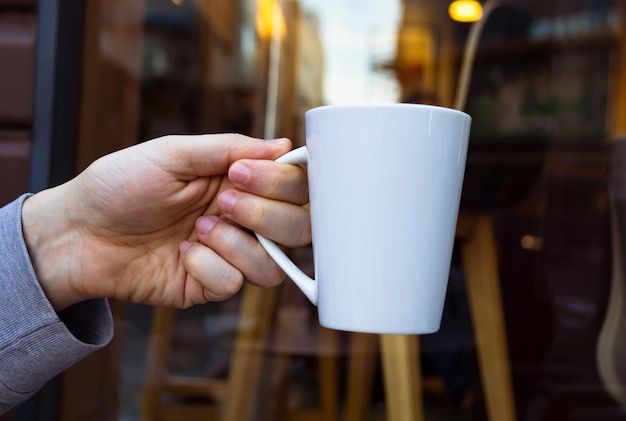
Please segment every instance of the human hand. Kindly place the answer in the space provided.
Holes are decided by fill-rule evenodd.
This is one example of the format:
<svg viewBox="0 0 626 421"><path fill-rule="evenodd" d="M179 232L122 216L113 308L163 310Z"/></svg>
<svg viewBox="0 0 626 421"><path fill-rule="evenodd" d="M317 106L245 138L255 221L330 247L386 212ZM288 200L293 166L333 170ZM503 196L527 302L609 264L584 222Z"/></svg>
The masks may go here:
<svg viewBox="0 0 626 421"><path fill-rule="evenodd" d="M239 135L203 135L199 136L168 136L134 146L101 158L68 183L36 194L24 202L22 213L24 235L34 267L43 289L57 311L88 298L103 297L163 306L183 307L228 298L239 290L244 280L260 286L273 286L281 282L284 275L259 244L244 228L255 231L288 246L301 246L310 242L310 221L308 213L302 206L308 199L305 169L294 165L278 164L272 161L292 148L289 140L263 141Z"/></svg>

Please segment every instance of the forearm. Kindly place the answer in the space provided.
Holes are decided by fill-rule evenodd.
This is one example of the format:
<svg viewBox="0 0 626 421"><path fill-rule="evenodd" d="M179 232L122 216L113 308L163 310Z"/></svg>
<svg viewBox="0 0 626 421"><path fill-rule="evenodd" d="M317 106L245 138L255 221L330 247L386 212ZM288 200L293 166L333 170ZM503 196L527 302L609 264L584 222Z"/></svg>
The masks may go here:
<svg viewBox="0 0 626 421"><path fill-rule="evenodd" d="M40 388L45 382L90 353L106 345L113 335L113 322L106 300L90 300L75 305L57 314L44 293L35 275L22 234L21 211L23 197L0 210L0 414L26 399Z"/></svg>

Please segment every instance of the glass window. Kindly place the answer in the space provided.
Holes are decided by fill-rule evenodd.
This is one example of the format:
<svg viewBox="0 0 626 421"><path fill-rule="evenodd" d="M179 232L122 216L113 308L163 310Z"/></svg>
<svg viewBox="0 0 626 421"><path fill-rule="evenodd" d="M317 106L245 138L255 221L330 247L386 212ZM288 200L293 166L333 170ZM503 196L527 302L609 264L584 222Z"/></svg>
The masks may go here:
<svg viewBox="0 0 626 421"><path fill-rule="evenodd" d="M456 0L455 13L478 10L478 16L453 15L452 0L231 0L141 0L88 3L84 76L81 154L83 164L114 147L172 134L237 132L263 138L289 136L296 146L304 144L304 111L323 104L399 102L424 103L464 109L473 119L458 229L441 331L413 338L384 337L320 329L315 309L289 281L275 289L260 291L247 287L230 300L178 311L115 303L117 335L105 364L108 376L99 393L84 402L107 402L117 418L212 419L219 413L234 420L331 419L377 420L415 411L427 419L464 420L626 419L626 376L624 334L624 141L626 137L626 6L618 0ZM4 119L0 105L0 158L28 155L27 128ZM300 266L313 272L311 251L306 247L289 252ZM74 403L74 419L98 419L93 406ZM90 380L88 374L73 374L67 381L76 385ZM391 399L406 387L410 394L402 405ZM0 49L6 49L6 36L0 19Z"/></svg>

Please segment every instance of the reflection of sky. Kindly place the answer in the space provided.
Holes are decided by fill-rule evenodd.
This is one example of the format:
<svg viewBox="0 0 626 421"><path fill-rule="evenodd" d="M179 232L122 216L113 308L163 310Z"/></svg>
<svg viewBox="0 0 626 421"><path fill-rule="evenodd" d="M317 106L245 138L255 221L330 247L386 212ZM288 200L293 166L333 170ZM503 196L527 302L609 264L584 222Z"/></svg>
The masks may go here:
<svg viewBox="0 0 626 421"><path fill-rule="evenodd" d="M398 93L397 87L391 78L373 70L374 59L390 59L395 51L395 30L400 20L401 7L400 0L301 0L302 7L318 16L320 24L321 38L324 44L325 64L325 78L324 97L326 102L331 104L344 103L383 102L397 101Z"/></svg>

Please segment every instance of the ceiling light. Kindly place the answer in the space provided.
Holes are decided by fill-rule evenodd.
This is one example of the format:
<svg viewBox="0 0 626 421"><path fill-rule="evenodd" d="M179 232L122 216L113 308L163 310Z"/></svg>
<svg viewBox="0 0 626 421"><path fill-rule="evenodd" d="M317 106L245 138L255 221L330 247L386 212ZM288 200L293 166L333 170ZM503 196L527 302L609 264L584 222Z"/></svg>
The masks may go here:
<svg viewBox="0 0 626 421"><path fill-rule="evenodd" d="M473 22L477 21L481 19L483 13L483 9L481 3L475 0L454 0L450 5L448 10L451 18L456 21L463 22Z"/></svg>

